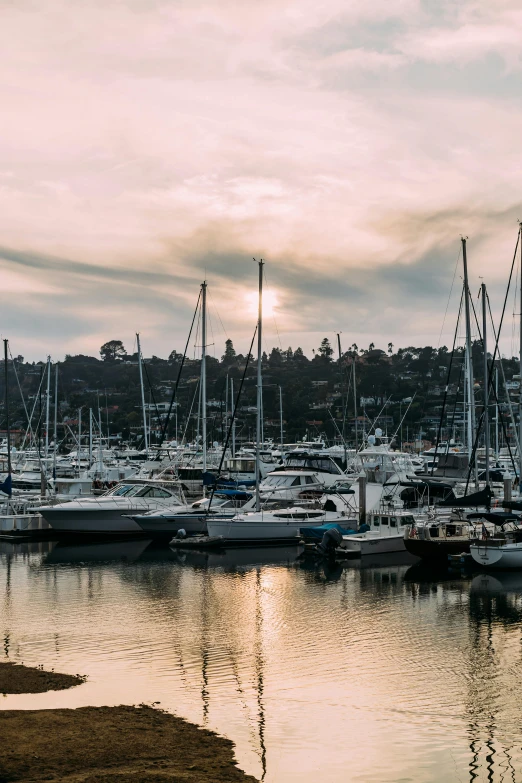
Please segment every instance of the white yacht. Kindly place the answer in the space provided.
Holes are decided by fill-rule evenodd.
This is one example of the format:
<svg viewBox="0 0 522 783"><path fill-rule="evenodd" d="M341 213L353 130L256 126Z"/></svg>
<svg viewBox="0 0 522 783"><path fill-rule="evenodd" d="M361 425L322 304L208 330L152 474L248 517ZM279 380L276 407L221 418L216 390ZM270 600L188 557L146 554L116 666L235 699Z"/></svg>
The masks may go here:
<svg viewBox="0 0 522 783"><path fill-rule="evenodd" d="M258 542L272 542L276 543L290 542L297 543L300 538L300 528L307 524L323 524L325 517L325 512L320 508L293 507L274 511L265 511L237 514L231 519L207 519L207 525L209 537L220 537L232 544L250 544Z"/></svg>
<svg viewBox="0 0 522 783"><path fill-rule="evenodd" d="M162 509L155 509L145 513L137 514L132 517L133 521L137 523L141 530L154 538L165 537L172 538L181 528L189 535L207 533L207 522L209 518L230 519L236 515L237 509L231 500L215 498L210 508L210 498L202 498L190 504L174 504Z"/></svg>
<svg viewBox="0 0 522 783"><path fill-rule="evenodd" d="M358 517L358 496L355 489L340 484L323 495L319 502L307 503L289 508L280 508L272 511L246 512L247 506L243 507L242 511L229 519L207 519L208 535L221 537L232 543L250 543L264 541L278 542L292 540L301 536L301 528L331 523L356 528Z"/></svg>
<svg viewBox="0 0 522 783"><path fill-rule="evenodd" d="M295 451L288 454L282 466L270 472L260 484L259 490L262 502L268 502L298 500L311 494L316 495L321 492L325 487L329 487L346 475L329 455L313 453L306 451Z"/></svg>
<svg viewBox="0 0 522 783"><path fill-rule="evenodd" d="M151 483L137 483L123 482L99 497L88 497L54 505L43 506L36 509L54 530L65 533L113 534L118 533L143 533L142 529L131 517L148 511L161 509L175 504L182 505L182 500L169 488Z"/></svg>

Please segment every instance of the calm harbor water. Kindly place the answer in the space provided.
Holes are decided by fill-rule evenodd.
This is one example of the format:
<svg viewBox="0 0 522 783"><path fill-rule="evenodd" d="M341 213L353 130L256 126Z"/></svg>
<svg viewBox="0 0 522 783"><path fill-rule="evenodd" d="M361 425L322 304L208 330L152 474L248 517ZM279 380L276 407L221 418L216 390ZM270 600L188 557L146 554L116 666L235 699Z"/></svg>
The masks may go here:
<svg viewBox="0 0 522 783"><path fill-rule="evenodd" d="M70 691L1 698L2 708L34 708L152 702L233 739L240 767L268 783L370 782L522 781L522 574L428 576L405 554L329 568L300 560L298 549L239 550L222 553L178 553L145 541L120 542L12 544L0 541L0 627L3 659L88 675L87 683Z"/></svg>

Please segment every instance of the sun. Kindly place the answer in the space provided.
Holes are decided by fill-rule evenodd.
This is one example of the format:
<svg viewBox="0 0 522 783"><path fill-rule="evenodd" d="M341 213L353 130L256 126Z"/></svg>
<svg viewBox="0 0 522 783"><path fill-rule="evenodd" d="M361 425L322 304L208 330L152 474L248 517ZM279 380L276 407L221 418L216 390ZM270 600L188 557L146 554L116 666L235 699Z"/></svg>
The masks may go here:
<svg viewBox="0 0 522 783"><path fill-rule="evenodd" d="M263 292L263 317L272 317L274 315L279 303L277 295L275 292L269 289L265 289ZM256 290L252 292L249 292L244 296L247 304L248 312L254 315L257 315L258 309L258 294Z"/></svg>

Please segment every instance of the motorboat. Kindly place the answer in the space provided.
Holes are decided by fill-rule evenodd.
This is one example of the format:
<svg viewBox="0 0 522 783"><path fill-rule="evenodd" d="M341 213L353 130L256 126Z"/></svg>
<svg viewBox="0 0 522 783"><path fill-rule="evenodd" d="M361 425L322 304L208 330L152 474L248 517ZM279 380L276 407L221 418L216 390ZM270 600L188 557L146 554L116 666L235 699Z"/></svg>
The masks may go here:
<svg viewBox="0 0 522 783"><path fill-rule="evenodd" d="M325 511L320 508L293 507L271 511L264 511L236 514L232 519L207 519L208 536L222 539L228 544L251 544L259 542L286 543L300 541L300 528L307 524L320 525L325 519Z"/></svg>
<svg viewBox="0 0 522 783"><path fill-rule="evenodd" d="M259 488L261 501L271 503L296 500L320 494L325 488L331 486L340 479L347 477L332 457L325 453L315 453L301 450L290 452L285 458L282 466L274 468L260 484Z"/></svg>
<svg viewBox="0 0 522 783"><path fill-rule="evenodd" d="M347 556L361 556L406 551L404 536L405 532L415 521L413 515L408 511L395 510L392 514L386 513L376 513L369 515L366 532L359 532L354 535L343 535L342 540L337 549L338 553Z"/></svg>
<svg viewBox="0 0 522 783"><path fill-rule="evenodd" d="M141 530L153 538L166 537L170 539L182 529L189 535L207 533L207 522L208 518L230 519L236 515L237 509L230 499L215 499L210 505L210 498L202 498L190 504L173 505L162 509L158 509L142 514L138 514L132 517L133 521L139 526Z"/></svg>
<svg viewBox="0 0 522 783"><path fill-rule="evenodd" d="M153 483L141 483L121 482L101 496L83 498L53 505L46 505L36 509L55 531L66 533L81 533L100 534L135 533L142 534L142 528L131 518L138 514L170 507L175 504L183 505L178 495L170 488Z"/></svg>

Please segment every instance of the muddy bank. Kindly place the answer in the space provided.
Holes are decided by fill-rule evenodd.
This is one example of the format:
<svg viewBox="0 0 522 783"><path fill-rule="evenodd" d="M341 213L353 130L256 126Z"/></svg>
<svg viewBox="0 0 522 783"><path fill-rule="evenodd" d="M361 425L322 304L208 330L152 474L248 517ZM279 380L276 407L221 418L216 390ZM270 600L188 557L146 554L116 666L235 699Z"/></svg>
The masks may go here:
<svg viewBox="0 0 522 783"><path fill-rule="evenodd" d="M0 694L16 694L41 693L53 690L63 690L80 684L86 681L84 677L51 672L38 668L34 668L8 662L0 662Z"/></svg>
<svg viewBox="0 0 522 783"><path fill-rule="evenodd" d="M232 742L165 712L142 705L138 707L129 706L42 710L0 710L0 783L23 781L27 783L48 780L76 783L179 783L256 783L255 779L236 768ZM85 677L64 675L9 663L0 663L0 693L21 694L65 689L82 683Z"/></svg>
<svg viewBox="0 0 522 783"><path fill-rule="evenodd" d="M71 783L158 783L234 783L255 783L255 779L235 767L232 742L169 714L145 706L135 707L111 707L25 711L0 711L0 782L53 780Z"/></svg>

